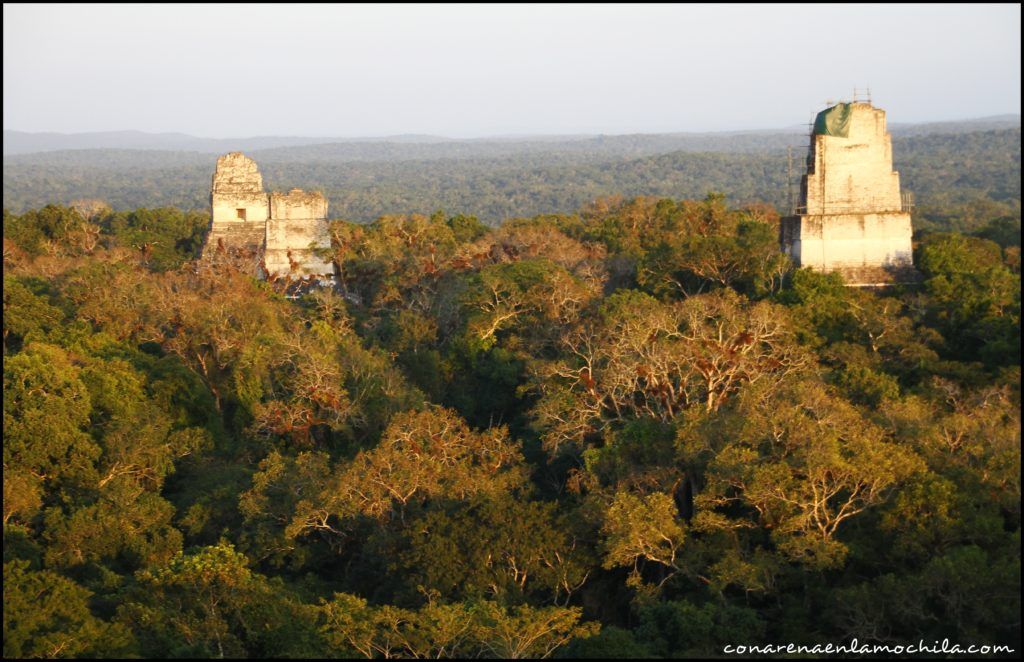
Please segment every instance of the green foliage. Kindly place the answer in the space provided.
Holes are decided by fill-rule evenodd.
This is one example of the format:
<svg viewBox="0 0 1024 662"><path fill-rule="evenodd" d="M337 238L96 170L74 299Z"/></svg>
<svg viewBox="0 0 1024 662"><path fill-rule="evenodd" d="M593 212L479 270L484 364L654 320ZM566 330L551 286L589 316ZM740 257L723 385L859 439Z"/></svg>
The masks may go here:
<svg viewBox="0 0 1024 662"><path fill-rule="evenodd" d="M487 227L474 216L467 216L460 214L446 219L447 224L451 229L457 243L465 243L474 241L485 235L488 231Z"/></svg>
<svg viewBox="0 0 1024 662"><path fill-rule="evenodd" d="M3 651L5 658L37 658L117 657L131 651L132 640L128 631L122 625L105 622L92 614L88 604L89 592L74 582L50 571L36 571L29 569L27 561L4 562L3 575L4 584Z"/></svg>
<svg viewBox="0 0 1024 662"><path fill-rule="evenodd" d="M271 657L317 655L317 638L313 629L315 615L311 606L301 604L278 582L271 581L247 568L247 559L226 543L184 555L180 553L159 569L139 573L131 597L118 611L118 618L135 632L143 655L177 657Z"/></svg>
<svg viewBox="0 0 1024 662"><path fill-rule="evenodd" d="M333 649L342 653L352 651L363 657L484 657L504 659L546 658L573 639L584 639L597 633L600 627L594 623L580 623L580 608L547 607L539 608L523 605L509 609L489 601L455 604L436 603L432 600L418 610L406 610L390 606L372 607L359 597L336 593L331 601L324 601L321 608L324 622L321 630Z"/></svg>
<svg viewBox="0 0 1024 662"><path fill-rule="evenodd" d="M679 571L677 556L685 538L685 528L679 521L679 515L672 499L666 495L657 493L641 497L626 493L617 493L608 509L602 532L606 538L604 567L611 568L618 566L632 567L635 578L639 578L639 563L649 561L663 566L673 571Z"/></svg>
<svg viewBox="0 0 1024 662"><path fill-rule="evenodd" d="M770 532L773 543L785 557L813 568L841 567L849 549L838 536L843 522L885 502L888 494L924 468L920 456L886 439L885 431L866 420L860 412L813 381L793 381L774 393L761 388L748 390L730 408L680 430L680 446L691 462L707 461L705 489L696 499L695 529L709 531L745 528L741 520L751 516ZM748 510L741 516L730 506L742 503Z"/></svg>
<svg viewBox="0 0 1024 662"><path fill-rule="evenodd" d="M91 407L90 393L81 378L81 370L74 364L66 351L53 345L31 344L24 351L4 360L4 468L44 483L73 484L80 483L95 475L94 462L102 451L87 432Z"/></svg>
<svg viewBox="0 0 1024 662"><path fill-rule="evenodd" d="M24 279L5 275L3 283L3 318L4 352L20 350L24 343L33 340L44 342L53 334L59 335L65 322L64 312L53 305L47 293L45 281L37 279Z"/></svg>
<svg viewBox="0 0 1024 662"><path fill-rule="evenodd" d="M109 491L92 505L79 507L69 518L57 509L48 510L45 521L47 549L45 559L49 567L73 567L84 563L101 564L108 568L124 572L161 563L180 551L182 534L170 524L174 511L172 504L157 495L125 490Z"/></svg>
<svg viewBox="0 0 1024 662"><path fill-rule="evenodd" d="M781 210L787 206L786 146L806 150L806 135L794 134L717 136L657 135L608 136L563 142L419 144L357 143L278 148L254 153L269 188L276 190L322 188L337 217L367 223L387 214L414 213L429 215L437 209L459 210L492 226L507 218L571 212L600 197L610 195L699 198L709 191L724 191L733 201L764 201ZM16 213L57 200L67 202L80 198L102 198L118 211L147 206L205 209L209 203L209 178L215 160L212 154L114 150L79 150L6 157L4 165L4 204ZM916 193L916 228L970 233L997 217L1020 212L1020 126L989 130L893 137L893 153L903 188Z"/></svg>
<svg viewBox="0 0 1024 662"><path fill-rule="evenodd" d="M950 204L925 222L959 224L978 236L926 233L916 250L922 285L881 291L847 288L837 276L792 269L777 253L774 210L758 203L732 208L719 193L693 200L599 197L576 213L512 219L491 230L469 215L387 216L368 226L337 222L332 229L341 285L290 299L247 274L194 262L206 215L159 208L113 213L95 200L5 217L4 344L4 463L5 657L678 657L719 655L725 643L859 639L1015 642L1019 637L1020 436L1019 217L1011 202ZM985 195L1013 196L1015 189L995 180Z"/></svg>
<svg viewBox="0 0 1024 662"><path fill-rule="evenodd" d="M1020 281L1003 265L998 245L990 241L955 235L933 235L919 250L916 262L925 277L924 287L929 296L928 314L931 322L943 333L956 357L968 360L980 359L991 365L1016 364L1020 362Z"/></svg>
<svg viewBox="0 0 1024 662"><path fill-rule="evenodd" d="M638 641L631 631L612 626L602 628L600 632L591 637L574 639L560 657L575 659L636 659L649 658L653 656L648 646Z"/></svg>
<svg viewBox="0 0 1024 662"><path fill-rule="evenodd" d="M1015 246L1019 248L1021 244L1021 221L1019 217L1017 218L1007 216L993 219L982 228L974 232L972 235L992 241L1000 245L1004 249Z"/></svg>
<svg viewBox="0 0 1024 662"><path fill-rule="evenodd" d="M396 565L411 587L461 599L489 597L503 603L519 604L528 597L549 596L556 603L567 601L586 579L586 550L582 549L583 543L573 535L571 522L566 517L557 515L553 504L516 500L503 496L451 508L455 512L435 511L411 524L406 535L408 548Z"/></svg>
<svg viewBox="0 0 1024 662"><path fill-rule="evenodd" d="M46 253L58 253L81 247L79 243L88 230L89 223L74 209L58 205L48 205L38 210L32 210L20 216L5 213L4 224L4 236L10 239L31 255L40 255Z"/></svg>
<svg viewBox="0 0 1024 662"><path fill-rule="evenodd" d="M726 210L722 196L709 196L694 218L683 217L684 231L670 233L641 259L637 269L637 280L641 286L658 295L686 295L699 293L710 287L730 287L754 295L764 295L778 289L788 266L787 258L778 251L778 229L767 223Z"/></svg>
<svg viewBox="0 0 1024 662"><path fill-rule="evenodd" d="M852 402L876 408L882 401L899 397L899 385L894 378L884 373L878 372L864 366L852 366L840 372L836 379L836 383L845 391Z"/></svg>
<svg viewBox="0 0 1024 662"><path fill-rule="evenodd" d="M941 640L946 637L964 640L985 636L1007 641L1015 635L1014 593L1020 582L1020 567L1012 553L991 555L975 545L965 545L931 557L921 569L903 575L885 574L871 581L849 587L838 592L839 597L829 615L848 636L864 637L880 631L915 631L926 641Z"/></svg>
<svg viewBox="0 0 1024 662"><path fill-rule="evenodd" d="M724 645L742 641L761 641L765 631L765 624L755 610L742 607L707 603L699 606L686 601L669 601L640 607L638 616L640 621L635 634L655 656L667 658L681 658L701 656L712 656L720 654Z"/></svg>
<svg viewBox="0 0 1024 662"><path fill-rule="evenodd" d="M130 212L111 213L98 220L101 226L106 230L117 245L138 250L147 264L157 271L174 270L184 263L198 257L209 225L209 214L195 211L185 212L172 207L156 209L140 209Z"/></svg>

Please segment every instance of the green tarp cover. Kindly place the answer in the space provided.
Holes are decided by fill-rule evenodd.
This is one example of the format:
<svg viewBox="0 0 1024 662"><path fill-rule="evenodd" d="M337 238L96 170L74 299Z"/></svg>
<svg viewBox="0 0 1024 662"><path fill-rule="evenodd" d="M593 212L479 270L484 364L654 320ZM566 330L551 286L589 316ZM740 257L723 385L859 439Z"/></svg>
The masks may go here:
<svg viewBox="0 0 1024 662"><path fill-rule="evenodd" d="M848 138L851 116L851 104L847 103L840 103L817 114L814 124L814 134L819 135L825 135Z"/></svg>

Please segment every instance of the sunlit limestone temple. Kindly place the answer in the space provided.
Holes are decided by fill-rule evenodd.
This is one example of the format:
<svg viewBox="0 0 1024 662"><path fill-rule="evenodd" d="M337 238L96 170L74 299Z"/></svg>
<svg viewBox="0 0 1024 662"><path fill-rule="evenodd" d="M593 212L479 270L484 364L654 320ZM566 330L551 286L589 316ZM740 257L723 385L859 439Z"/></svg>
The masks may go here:
<svg viewBox="0 0 1024 662"><path fill-rule="evenodd" d="M915 280L916 274L912 263L910 205L908 196L901 196L899 174L893 170L891 137L887 130L885 112L865 102L838 103L819 113L814 121L806 172L801 181L800 199L794 215L781 219L780 234L781 248L799 266L822 272L839 272L849 286L876 286Z"/></svg>

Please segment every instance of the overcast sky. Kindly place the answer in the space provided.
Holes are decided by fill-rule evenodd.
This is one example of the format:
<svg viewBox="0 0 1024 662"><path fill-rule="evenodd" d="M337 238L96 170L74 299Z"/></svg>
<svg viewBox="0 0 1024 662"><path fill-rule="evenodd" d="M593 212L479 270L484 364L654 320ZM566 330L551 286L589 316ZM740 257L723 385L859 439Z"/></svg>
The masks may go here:
<svg viewBox="0 0 1024 662"><path fill-rule="evenodd" d="M732 130L785 127L804 123L828 100L850 97L854 87L867 87L892 122L934 121L1021 112L1021 5L682 6L538 5L367 5L3 5L3 125L6 130L72 132L126 130L187 133L207 137L271 135L352 137L420 133L459 137L515 134L616 133Z"/></svg>

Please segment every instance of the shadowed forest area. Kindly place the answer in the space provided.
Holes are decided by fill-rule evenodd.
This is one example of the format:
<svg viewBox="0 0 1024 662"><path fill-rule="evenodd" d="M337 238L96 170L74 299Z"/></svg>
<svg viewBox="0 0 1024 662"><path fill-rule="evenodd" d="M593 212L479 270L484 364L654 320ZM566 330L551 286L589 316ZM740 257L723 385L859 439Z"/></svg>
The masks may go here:
<svg viewBox="0 0 1024 662"><path fill-rule="evenodd" d="M1008 133L910 137L896 148L904 181L921 199L915 254L921 285L876 291L844 287L841 278L794 269L778 249L779 185L753 155L675 154L619 162L509 168L509 182L493 162L453 161L438 166L457 196L433 191L417 165L367 165L363 176L388 178L332 199L332 210L375 221L331 224L337 288L304 290L197 261L210 220L203 201L211 167L194 164L156 175L83 169L80 181L50 179L50 164L5 166L4 257L4 656L22 657L669 657L719 655L725 644L942 641L1016 645L1020 637L1020 129ZM266 162L272 187L318 181L329 191L352 177L345 166L279 166ZM465 213L378 215L416 199ZM701 172L682 199L661 197L688 176L687 162ZM577 197L645 181L643 195ZM103 197L69 206L38 202L45 189L54 197ZM707 184L725 182L733 195L706 194Z"/></svg>

